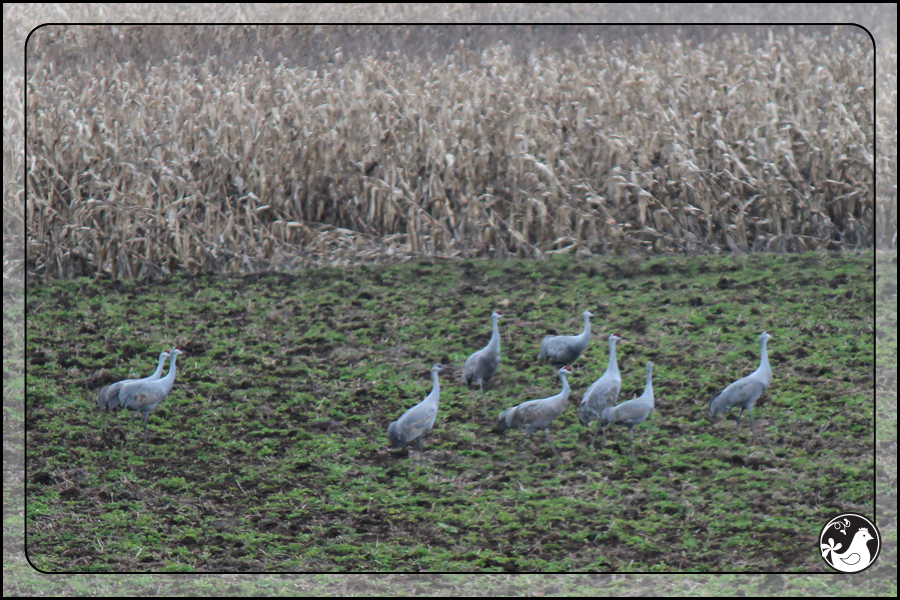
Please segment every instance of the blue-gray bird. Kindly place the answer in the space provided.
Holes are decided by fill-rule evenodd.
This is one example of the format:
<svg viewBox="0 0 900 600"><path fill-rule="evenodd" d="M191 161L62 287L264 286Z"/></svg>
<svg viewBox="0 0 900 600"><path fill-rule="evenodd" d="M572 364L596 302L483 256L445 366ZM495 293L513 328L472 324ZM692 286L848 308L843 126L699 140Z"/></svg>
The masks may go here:
<svg viewBox="0 0 900 600"><path fill-rule="evenodd" d="M654 396L652 384L652 373L653 363L649 360L646 364L646 379L645 390L641 396L607 408L601 413L600 420L601 426L606 427L610 424L620 424L629 428L629 449L633 456L633 449L632 440L634 427L644 421L654 407Z"/></svg>
<svg viewBox="0 0 900 600"><path fill-rule="evenodd" d="M538 359L552 363L570 365L580 356L588 344L590 336L590 319L593 315L592 311L587 310L583 312L584 328L582 334L571 336L545 336L540 344Z"/></svg>
<svg viewBox="0 0 900 600"><path fill-rule="evenodd" d="M431 370L433 385L431 392L419 403L405 412L400 418L390 424L387 430L387 434L391 448L400 448L408 444L413 443L416 449L421 451L421 439L423 435L432 429L435 420L438 407L440 387L438 380L438 373L445 368L440 364L434 364Z"/></svg>
<svg viewBox="0 0 900 600"><path fill-rule="evenodd" d="M570 390L566 377L573 372L571 366L565 366L559 369L558 374L562 384L562 389L560 393L551 397L527 401L518 405L506 409L499 416L494 432L501 434L507 429L514 428L524 430L524 434L517 444L517 450L526 437L533 432L543 430L548 444L559 460L559 455L550 441L547 427L552 420L562 413L566 406Z"/></svg>
<svg viewBox="0 0 900 600"><path fill-rule="evenodd" d="M621 387L621 378L616 357L616 342L623 339L618 333L614 333L609 336L609 358L608 367L601 377L594 382L585 393L581 401L578 411L579 420L582 426L589 427L591 422L599 417L606 408L615 404ZM596 431L589 444L593 446L596 436Z"/></svg>
<svg viewBox="0 0 900 600"><path fill-rule="evenodd" d="M171 361L169 370L166 376L154 381L139 381L123 385L119 392L119 402L122 408L141 413L144 425L144 438L146 442L147 420L149 413L165 399L171 391L175 380L177 356L184 353L180 348L173 347L169 354Z"/></svg>
<svg viewBox="0 0 900 600"><path fill-rule="evenodd" d="M754 443L760 441L755 428L752 413L755 402L760 398L767 388L771 380L772 373L767 354L767 340L774 336L764 331L759 337L761 352L760 366L751 374L731 384L712 398L709 405L710 414L714 418L734 407L740 406L741 410L737 420L737 427L739 428L741 417L746 409L749 416L754 437Z"/></svg>
<svg viewBox="0 0 900 600"><path fill-rule="evenodd" d="M498 309L491 314L492 334L489 342L486 347L471 354L466 360L462 372L462 381L467 387L471 388L477 385L481 391L482 396L483 412L487 415L484 389L490 379L496 374L500 360L500 337L498 325L498 320L504 316Z"/></svg>
<svg viewBox="0 0 900 600"><path fill-rule="evenodd" d="M122 387L127 384L152 381L158 380L161 376L165 361L169 356L169 351L162 351L159 356L159 361L156 369L153 374L147 377L139 379L126 379L103 387L98 391L97 398L97 405L99 410L104 411L104 417L103 430L105 435L107 427L107 418L109 413L121 407L119 397L119 393Z"/></svg>

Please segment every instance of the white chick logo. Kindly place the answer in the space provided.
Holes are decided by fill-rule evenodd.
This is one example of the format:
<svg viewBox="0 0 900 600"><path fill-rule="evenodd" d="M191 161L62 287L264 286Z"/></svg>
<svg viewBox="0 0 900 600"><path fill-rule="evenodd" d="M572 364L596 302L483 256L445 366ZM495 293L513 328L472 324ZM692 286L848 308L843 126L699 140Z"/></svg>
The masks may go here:
<svg viewBox="0 0 900 600"><path fill-rule="evenodd" d="M854 514L845 514L831 520L823 529L820 535L820 548L823 560L833 568L839 571L847 573L855 573L865 569L874 562L880 551L880 534L873 524L864 517ZM875 536L870 532L875 531ZM869 544L874 541L874 545Z"/></svg>

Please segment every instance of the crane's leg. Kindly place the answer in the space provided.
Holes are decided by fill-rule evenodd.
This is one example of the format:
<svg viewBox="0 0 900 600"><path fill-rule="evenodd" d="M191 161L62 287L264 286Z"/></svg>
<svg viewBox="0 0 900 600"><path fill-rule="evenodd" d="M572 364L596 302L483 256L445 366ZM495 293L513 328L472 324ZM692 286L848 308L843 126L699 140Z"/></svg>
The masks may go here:
<svg viewBox="0 0 900 600"><path fill-rule="evenodd" d="M103 428L103 433L104 437L106 436L107 428L107 423L108 411L104 411Z"/></svg>
<svg viewBox="0 0 900 600"><path fill-rule="evenodd" d="M555 449L550 441L549 436L547 429L544 429L545 437L546 440L551 449L556 457L559 462L561 459L558 453Z"/></svg>
<svg viewBox="0 0 900 600"><path fill-rule="evenodd" d="M483 410L484 417L485 416L487 416L486 404L484 387L483 384L482 380L479 380L479 387L481 391Z"/></svg>
<svg viewBox="0 0 900 600"><path fill-rule="evenodd" d="M752 415L752 408L751 410L748 414L750 419L752 432L754 436L754 444L758 443L762 443L758 436L756 431L754 421Z"/></svg>
<svg viewBox="0 0 900 600"><path fill-rule="evenodd" d="M422 436L418 437L414 440L414 445L416 450L422 452L421 437Z"/></svg>
<svg viewBox="0 0 900 600"><path fill-rule="evenodd" d="M742 406L741 411L737 420L736 428L739 429L741 418L744 412L745 408L743 407Z"/></svg>
<svg viewBox="0 0 900 600"><path fill-rule="evenodd" d="M144 437L144 442L146 445L147 433L147 420L149 413L144 413L143 416L144 434L143 439Z"/></svg>
<svg viewBox="0 0 900 600"><path fill-rule="evenodd" d="M519 449L523 441L524 441L528 434L527 430L520 439L516 447L517 451Z"/></svg>
<svg viewBox="0 0 900 600"><path fill-rule="evenodd" d="M633 426L629 428L629 445L630 455L632 456L634 455L633 448Z"/></svg>

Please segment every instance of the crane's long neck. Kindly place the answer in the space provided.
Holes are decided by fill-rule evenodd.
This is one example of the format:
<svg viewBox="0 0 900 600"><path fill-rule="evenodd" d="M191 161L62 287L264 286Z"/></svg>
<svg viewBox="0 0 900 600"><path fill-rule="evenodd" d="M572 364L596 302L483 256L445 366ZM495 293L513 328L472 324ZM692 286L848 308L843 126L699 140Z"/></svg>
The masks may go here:
<svg viewBox="0 0 900 600"><path fill-rule="evenodd" d="M429 397L433 399L434 404L437 405L438 401L439 393L440 388L438 378L438 371L432 371L433 387Z"/></svg>
<svg viewBox="0 0 900 600"><path fill-rule="evenodd" d="M767 384L771 377L771 370L767 353L767 339L761 339L761 357L760 364L757 370L765 379Z"/></svg>
<svg viewBox="0 0 900 600"><path fill-rule="evenodd" d="M562 373L559 376L561 380L562 384L562 389L560 393L556 397L556 401L554 404L556 405L557 409L562 410L566 404L569 394L570 390L569 385L567 381L566 374Z"/></svg>
<svg viewBox="0 0 900 600"><path fill-rule="evenodd" d="M654 398L652 382L652 366L647 368L645 390L644 395L648 396L652 406L654 403Z"/></svg>
<svg viewBox="0 0 900 600"><path fill-rule="evenodd" d="M159 358L158 366L155 371L150 377L150 379L159 379L162 373L164 366L165 361L168 356L166 353L162 353Z"/></svg>
<svg viewBox="0 0 900 600"><path fill-rule="evenodd" d="M492 335L488 344L487 348L491 350L498 350L500 345L500 337L498 323L498 319L494 318L492 321Z"/></svg>
<svg viewBox="0 0 900 600"><path fill-rule="evenodd" d="M616 342L615 338L609 340L610 356L608 365L607 372L614 373L618 373L619 371L616 355Z"/></svg>
<svg viewBox="0 0 900 600"><path fill-rule="evenodd" d="M163 381L166 392L170 391L173 385L175 377L176 371L176 363L177 355L172 353L170 368L168 374L160 381Z"/></svg>
<svg viewBox="0 0 900 600"><path fill-rule="evenodd" d="M584 327L583 331L580 335L581 341L586 343L589 338L590 334L590 318L586 313L584 316Z"/></svg>

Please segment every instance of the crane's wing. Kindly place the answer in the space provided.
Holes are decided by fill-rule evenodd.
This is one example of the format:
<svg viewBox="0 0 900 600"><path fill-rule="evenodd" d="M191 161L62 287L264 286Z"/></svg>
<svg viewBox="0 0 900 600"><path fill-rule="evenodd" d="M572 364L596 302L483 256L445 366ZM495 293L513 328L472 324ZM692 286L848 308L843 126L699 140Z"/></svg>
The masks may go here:
<svg viewBox="0 0 900 600"><path fill-rule="evenodd" d="M567 336L557 336L551 337L547 336L542 342L542 348L547 356L554 356L567 348L566 340Z"/></svg>
<svg viewBox="0 0 900 600"><path fill-rule="evenodd" d="M485 350L480 350L471 354L466 360L463 368L462 377L464 384L469 385L474 384L478 377L478 372L482 369L480 368Z"/></svg>
<svg viewBox="0 0 900 600"><path fill-rule="evenodd" d="M512 417L512 426L519 428L524 427L529 425L534 428L543 428L558 415L560 411L556 410L554 402L559 396L553 396L553 397L528 401L518 406Z"/></svg>
<svg viewBox="0 0 900 600"><path fill-rule="evenodd" d="M636 398L622 403L616 406L609 414L609 422L628 424L627 425L640 423L645 419L652 409L650 402L640 398Z"/></svg>
<svg viewBox="0 0 900 600"><path fill-rule="evenodd" d="M725 410L737 406L741 406L746 408L763 394L767 386L761 381L751 377L747 377L734 382L712 399L711 406L718 411Z"/></svg>
<svg viewBox="0 0 900 600"><path fill-rule="evenodd" d="M614 404L618 396L620 389L620 379L609 377L605 374L589 387L582 399L582 404L591 404L593 409L598 413L606 406Z"/></svg>
<svg viewBox="0 0 900 600"><path fill-rule="evenodd" d="M579 420L583 426L588 426L592 420L599 418L605 408L614 405L618 397L621 382L620 378L614 377L609 377L605 374L590 386L583 397L578 410Z"/></svg>
<svg viewBox="0 0 900 600"><path fill-rule="evenodd" d="M398 419L398 428L403 436L407 441L411 440L425 433L431 429L436 418L436 409L431 403L427 403L423 401L410 409Z"/></svg>
<svg viewBox="0 0 900 600"><path fill-rule="evenodd" d="M138 411L148 407L152 407L162 401L166 394L163 390L156 386L152 386L141 383L125 385L119 392L119 402L121 406L128 409Z"/></svg>

